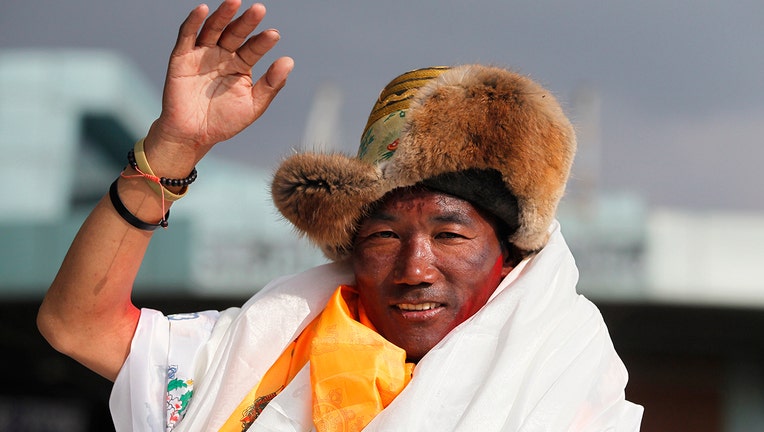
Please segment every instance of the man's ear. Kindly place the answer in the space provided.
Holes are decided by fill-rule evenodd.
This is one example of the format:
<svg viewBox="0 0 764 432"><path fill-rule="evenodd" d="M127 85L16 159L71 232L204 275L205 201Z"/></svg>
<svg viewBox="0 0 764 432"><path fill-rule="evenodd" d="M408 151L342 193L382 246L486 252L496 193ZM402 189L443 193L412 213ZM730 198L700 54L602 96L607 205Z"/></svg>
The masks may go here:
<svg viewBox="0 0 764 432"><path fill-rule="evenodd" d="M502 278L506 277L514 268L516 265L513 260L510 260L509 257L504 257L504 262L501 273Z"/></svg>
<svg viewBox="0 0 764 432"><path fill-rule="evenodd" d="M517 265L522 259L522 254L518 248L508 241L500 241L501 245L503 264L502 271L501 273L502 277L506 277Z"/></svg>

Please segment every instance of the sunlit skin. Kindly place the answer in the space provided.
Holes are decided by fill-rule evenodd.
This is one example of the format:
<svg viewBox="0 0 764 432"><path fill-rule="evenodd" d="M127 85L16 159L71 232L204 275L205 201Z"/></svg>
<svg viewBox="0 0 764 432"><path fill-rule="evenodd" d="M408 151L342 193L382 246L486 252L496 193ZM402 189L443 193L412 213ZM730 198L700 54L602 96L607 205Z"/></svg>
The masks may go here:
<svg viewBox="0 0 764 432"><path fill-rule="evenodd" d="M418 361L454 328L477 312L487 301L500 282L511 270L513 265L498 240L497 227L492 217L466 201L449 195L424 189L406 189L392 192L363 222L354 241L352 261L361 302L369 318L382 336L405 350L409 361Z"/></svg>

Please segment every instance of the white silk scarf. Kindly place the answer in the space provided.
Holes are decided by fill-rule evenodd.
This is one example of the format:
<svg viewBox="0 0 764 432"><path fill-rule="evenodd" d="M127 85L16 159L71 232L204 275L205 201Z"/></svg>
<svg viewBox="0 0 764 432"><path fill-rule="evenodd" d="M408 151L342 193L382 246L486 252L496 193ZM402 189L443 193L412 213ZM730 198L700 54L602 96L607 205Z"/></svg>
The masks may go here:
<svg viewBox="0 0 764 432"><path fill-rule="evenodd" d="M448 335L417 364L412 381L395 400L364 429L370 431L520 431L524 432L597 431L638 432L643 408L624 400L627 372L614 349L603 319L594 304L575 292L578 273L572 256L555 222L549 242L543 250L514 269L483 308ZM170 427L176 431L216 431L286 347L318 313L339 284L353 284L353 277L347 266L331 264L273 282L239 309L228 310L211 318L210 331L184 330L154 311L144 311L127 361L115 384L110 405L118 431L166 431L167 378L162 371L182 360L193 384L193 396L183 419ZM311 431L309 375L305 369L267 407L249 431ZM204 338L180 350L174 341Z"/></svg>

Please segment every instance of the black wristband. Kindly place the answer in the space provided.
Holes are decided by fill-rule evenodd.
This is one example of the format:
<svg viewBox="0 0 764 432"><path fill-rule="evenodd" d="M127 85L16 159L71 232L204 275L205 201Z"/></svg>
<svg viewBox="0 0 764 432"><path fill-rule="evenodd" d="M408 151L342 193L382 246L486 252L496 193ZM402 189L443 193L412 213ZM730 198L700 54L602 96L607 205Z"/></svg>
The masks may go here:
<svg viewBox="0 0 764 432"><path fill-rule="evenodd" d="M111 185L109 191L109 195L113 206L119 215L127 222L134 227L142 230L153 231L160 226L166 228L168 225L169 209L158 224L150 224L141 220L130 212L125 206L121 200L118 193L118 186L117 186L119 178L117 178Z"/></svg>

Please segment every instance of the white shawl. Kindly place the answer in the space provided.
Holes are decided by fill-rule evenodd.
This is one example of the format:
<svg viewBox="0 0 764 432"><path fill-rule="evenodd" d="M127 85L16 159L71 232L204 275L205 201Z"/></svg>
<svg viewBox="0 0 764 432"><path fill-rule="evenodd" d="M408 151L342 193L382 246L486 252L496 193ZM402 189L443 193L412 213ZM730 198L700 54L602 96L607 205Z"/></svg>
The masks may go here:
<svg viewBox="0 0 764 432"><path fill-rule="evenodd" d="M540 253L522 263L508 275L492 298L480 311L449 334L417 364L412 381L394 401L365 428L369 431L598 431L638 431L643 408L624 400L627 373L614 348L600 313L592 303L575 292L578 273L572 256L555 222L550 241ZM338 285L354 283L352 274L346 266L331 264L271 283L241 308L224 311L214 323L206 343L196 349L188 363L193 371L194 395L184 419L175 427L175 431L216 431L291 341L318 314ZM117 430L163 431L167 364L172 361L152 353L170 352L170 339L179 340L178 332L168 329L161 315L144 310L128 360L115 383L110 406ZM249 431L311 431L309 378L305 369L268 406Z"/></svg>

